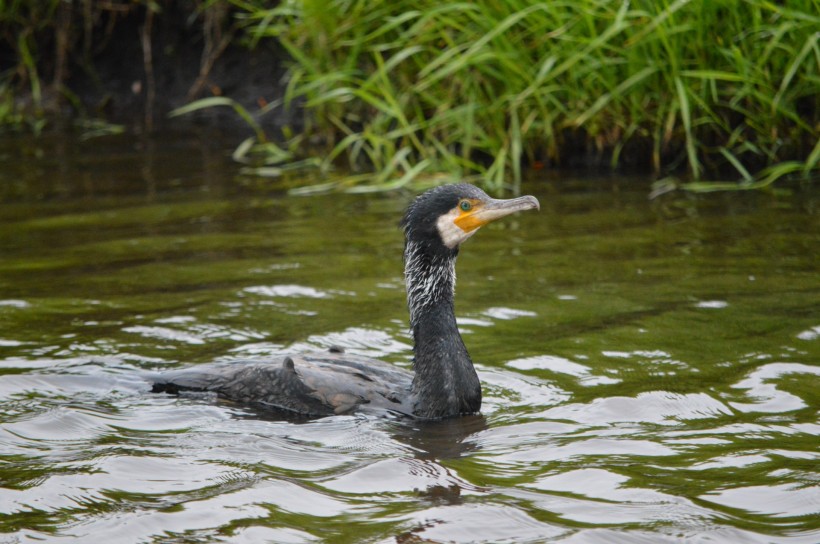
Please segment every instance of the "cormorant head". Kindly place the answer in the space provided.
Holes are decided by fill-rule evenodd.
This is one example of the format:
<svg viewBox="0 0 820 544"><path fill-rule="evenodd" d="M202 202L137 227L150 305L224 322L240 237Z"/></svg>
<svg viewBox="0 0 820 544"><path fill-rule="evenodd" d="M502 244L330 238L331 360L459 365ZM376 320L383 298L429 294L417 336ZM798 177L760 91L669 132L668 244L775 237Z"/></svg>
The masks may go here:
<svg viewBox="0 0 820 544"><path fill-rule="evenodd" d="M472 185L463 183L440 186L429 190L418 197L408 208L401 224L404 229L407 242L421 246L430 252L456 254L460 244L472 236L481 226L515 212L532 209L540 209L538 200L531 195L507 200L492 199L485 192Z"/></svg>

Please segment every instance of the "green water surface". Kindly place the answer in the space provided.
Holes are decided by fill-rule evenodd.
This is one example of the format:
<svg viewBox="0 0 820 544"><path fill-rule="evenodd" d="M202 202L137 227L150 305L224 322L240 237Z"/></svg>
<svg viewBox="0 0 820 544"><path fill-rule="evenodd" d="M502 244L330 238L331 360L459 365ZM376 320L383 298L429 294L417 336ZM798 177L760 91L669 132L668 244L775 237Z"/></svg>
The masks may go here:
<svg viewBox="0 0 820 544"><path fill-rule="evenodd" d="M402 278L400 216L414 193L289 197L285 190L294 180L262 180L242 175L217 139L168 133L149 140L126 135L83 142L68 135L0 141L0 533L0 541L211 542L820 542L820 424L820 235L816 188L793 186L790 193L671 195L649 201L649 179L624 176L536 175L522 190L538 197L543 208L486 227L463 247L458 263L457 312L463 336L482 378L485 399L481 417L427 424L386 418L350 416L288 421L206 398L179 398L149 393L145 373L186 365L337 346L409 367L411 356Z"/></svg>

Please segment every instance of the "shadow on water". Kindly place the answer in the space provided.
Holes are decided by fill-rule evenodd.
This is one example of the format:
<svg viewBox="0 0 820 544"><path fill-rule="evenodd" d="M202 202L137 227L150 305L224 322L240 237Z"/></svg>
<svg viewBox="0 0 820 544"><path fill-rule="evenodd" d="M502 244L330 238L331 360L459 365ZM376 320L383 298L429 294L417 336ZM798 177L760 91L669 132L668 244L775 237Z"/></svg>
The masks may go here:
<svg viewBox="0 0 820 544"><path fill-rule="evenodd" d="M470 439L487 428L487 419L481 415L476 415L438 421L417 421L406 419L391 426L391 434L396 441L412 447L417 458L424 460L439 460L456 459L477 451L478 445Z"/></svg>
<svg viewBox="0 0 820 544"><path fill-rule="evenodd" d="M692 196L676 194L649 202L647 180L625 177L543 176L525 188L542 202L542 212L484 228L459 254L456 317L484 387L483 415L433 422L361 415L305 420L282 418L207 398L152 394L142 375L194 364L272 356L333 346L409 368L411 355L402 279L402 240L396 222L412 194L291 196L283 195L291 181L244 177L214 137L173 134L139 142L125 136L84 142L63 136L0 141L0 447L0 538L20 542L45 540L263 542L753 542L815 543L820 540L818 469L820 350L817 193L813 187L791 187L792 192Z"/></svg>
<svg viewBox="0 0 820 544"><path fill-rule="evenodd" d="M474 452L478 449L478 445L470 440L478 433L487 429L487 419L481 414L441 420L418 420L399 414L386 413L382 416L369 415L365 419L383 420L387 426L386 430L393 440L410 448L419 460L438 460L455 459ZM288 412L256 407L252 406L240 406L240 410L234 414L235 418L281 423L309 425L323 418L306 416ZM219 402L214 393L196 393L186 392L182 396L189 399L206 403L214 403ZM223 403L228 406L233 403Z"/></svg>

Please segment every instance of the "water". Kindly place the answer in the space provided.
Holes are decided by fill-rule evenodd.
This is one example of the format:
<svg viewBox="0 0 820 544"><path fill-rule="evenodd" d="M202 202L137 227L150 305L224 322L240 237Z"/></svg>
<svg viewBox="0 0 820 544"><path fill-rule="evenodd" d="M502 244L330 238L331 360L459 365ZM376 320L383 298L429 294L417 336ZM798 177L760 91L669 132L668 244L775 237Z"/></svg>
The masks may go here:
<svg viewBox="0 0 820 544"><path fill-rule="evenodd" d="M217 140L176 134L138 143L128 136L82 142L69 138L5 139L0 145L0 457L0 542L553 542L819 542L820 536L818 389L820 378L820 289L817 190L797 188L795 194L672 196L650 203L646 181L628 178L539 180L524 188L541 199L542 208L487 227L464 246L458 265L457 314L484 386L483 414L434 424L358 415L291 421L205 398L178 398L150 393L142 373L184 365L339 345L407 367L410 360L397 220L412 195L286 197L287 181L266 182L239 175Z"/></svg>

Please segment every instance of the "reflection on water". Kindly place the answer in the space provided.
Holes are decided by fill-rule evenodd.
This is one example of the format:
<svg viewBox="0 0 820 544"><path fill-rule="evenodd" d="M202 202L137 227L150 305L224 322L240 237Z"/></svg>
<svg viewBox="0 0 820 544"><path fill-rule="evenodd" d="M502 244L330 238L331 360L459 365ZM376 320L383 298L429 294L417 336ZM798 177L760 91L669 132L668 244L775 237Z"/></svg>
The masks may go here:
<svg viewBox="0 0 820 544"><path fill-rule="evenodd" d="M371 415L289 420L204 396L173 397L151 394L144 375L181 365L342 346L348 351L409 366L410 348L402 283L401 236L395 224L411 194L287 198L278 187L236 176L227 154L210 141L176 135L146 144L120 137L82 144L68 138L0 141L7 168L0 171L0 525L3 543L48 540L123 542L211 541L216 542L820 542L818 470L820 323L816 194L675 196L649 203L644 181L621 178L534 183L526 189L540 198L543 211L491 226L466 245L459 259L458 322L484 385L483 415L434 423Z"/></svg>

